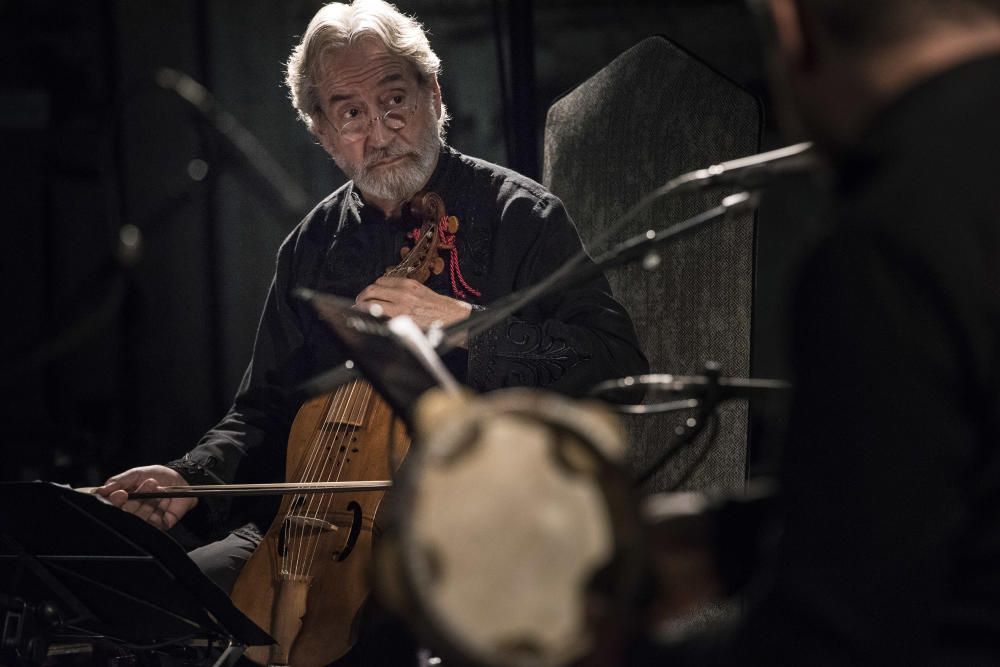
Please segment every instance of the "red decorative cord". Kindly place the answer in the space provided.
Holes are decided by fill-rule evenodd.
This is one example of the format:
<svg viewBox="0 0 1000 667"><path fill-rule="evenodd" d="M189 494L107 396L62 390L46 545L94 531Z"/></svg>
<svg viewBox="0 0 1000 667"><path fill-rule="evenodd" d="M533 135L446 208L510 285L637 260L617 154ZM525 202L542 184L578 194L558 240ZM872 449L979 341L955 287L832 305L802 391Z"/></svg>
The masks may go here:
<svg viewBox="0 0 1000 667"><path fill-rule="evenodd" d="M448 218L442 215L438 228L439 240L438 249L449 251L449 272L452 291L455 298L464 299L470 294L481 298L481 293L468 284L461 272L455 234L449 232ZM415 242L420 239L420 228L414 228L408 236Z"/></svg>

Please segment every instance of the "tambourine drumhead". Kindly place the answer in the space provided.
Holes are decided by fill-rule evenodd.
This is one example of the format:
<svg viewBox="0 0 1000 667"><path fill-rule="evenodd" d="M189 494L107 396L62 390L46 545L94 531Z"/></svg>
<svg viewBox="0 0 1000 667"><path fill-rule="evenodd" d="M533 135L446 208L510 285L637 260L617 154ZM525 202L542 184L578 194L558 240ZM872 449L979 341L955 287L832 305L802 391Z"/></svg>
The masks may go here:
<svg viewBox="0 0 1000 667"><path fill-rule="evenodd" d="M618 464L625 445L620 425L598 407L528 390L510 390L471 400L434 428L413 448L396 487L388 545L396 572L395 603L416 622L435 648L468 664L531 666L563 665L586 654L592 644L594 603L606 611L616 607L615 599L629 595L638 571L638 518L628 483Z"/></svg>

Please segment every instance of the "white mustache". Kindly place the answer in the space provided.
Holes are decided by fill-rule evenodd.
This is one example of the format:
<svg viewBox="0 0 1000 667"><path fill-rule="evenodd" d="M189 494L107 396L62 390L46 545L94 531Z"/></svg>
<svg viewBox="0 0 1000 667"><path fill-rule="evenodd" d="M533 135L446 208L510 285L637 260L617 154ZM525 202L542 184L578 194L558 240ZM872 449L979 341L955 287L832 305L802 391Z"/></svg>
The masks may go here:
<svg viewBox="0 0 1000 667"><path fill-rule="evenodd" d="M414 158L418 157L415 153L405 148L399 148L385 147L372 150L372 152L365 156L363 165L366 170L379 162L389 159L406 156L409 156Z"/></svg>

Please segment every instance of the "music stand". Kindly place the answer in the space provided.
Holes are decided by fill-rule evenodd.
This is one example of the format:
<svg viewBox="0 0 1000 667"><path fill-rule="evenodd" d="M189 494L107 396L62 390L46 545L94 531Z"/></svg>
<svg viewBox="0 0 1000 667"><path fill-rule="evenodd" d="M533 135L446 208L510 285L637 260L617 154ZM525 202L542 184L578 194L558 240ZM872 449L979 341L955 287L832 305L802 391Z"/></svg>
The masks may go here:
<svg viewBox="0 0 1000 667"><path fill-rule="evenodd" d="M203 574L178 543L154 527L94 496L46 482L0 483L0 561L0 600L3 619L3 649L16 649L25 663L40 662L50 641L106 642L140 650L185 644L198 638L228 646L214 666L233 665L248 645L273 644L272 638L241 613L224 593Z"/></svg>

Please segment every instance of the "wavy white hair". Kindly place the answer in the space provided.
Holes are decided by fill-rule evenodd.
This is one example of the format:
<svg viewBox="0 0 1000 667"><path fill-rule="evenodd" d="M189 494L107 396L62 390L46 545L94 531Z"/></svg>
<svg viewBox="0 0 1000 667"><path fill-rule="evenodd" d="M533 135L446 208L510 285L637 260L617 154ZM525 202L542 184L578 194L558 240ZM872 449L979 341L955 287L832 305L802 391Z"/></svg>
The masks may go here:
<svg viewBox="0 0 1000 667"><path fill-rule="evenodd" d="M332 2L322 7L314 16L300 42L294 48L287 62L285 79L293 106L310 131L314 131L314 121L322 112L316 82L326 55L332 51L352 45L366 37L373 37L379 40L391 54L402 57L414 65L421 85L426 86L441 70L440 60L431 48L423 27L415 18L403 14L394 6L383 0L355 0L350 4ZM442 112L438 124L438 136L444 141L448 115L442 101Z"/></svg>

